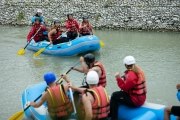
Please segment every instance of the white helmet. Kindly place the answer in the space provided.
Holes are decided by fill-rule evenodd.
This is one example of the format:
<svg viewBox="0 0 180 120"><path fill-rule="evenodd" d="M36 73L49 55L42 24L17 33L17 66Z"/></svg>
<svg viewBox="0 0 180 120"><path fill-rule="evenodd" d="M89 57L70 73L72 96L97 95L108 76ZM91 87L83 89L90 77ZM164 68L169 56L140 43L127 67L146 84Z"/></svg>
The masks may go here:
<svg viewBox="0 0 180 120"><path fill-rule="evenodd" d="M123 61L123 63L127 65L131 65L136 63L135 58L132 56L126 56Z"/></svg>
<svg viewBox="0 0 180 120"><path fill-rule="evenodd" d="M37 13L42 13L42 10L41 9L37 9Z"/></svg>
<svg viewBox="0 0 180 120"><path fill-rule="evenodd" d="M87 74L86 78L86 82L91 85L95 85L98 84L99 80L99 77L96 71L89 71Z"/></svg>

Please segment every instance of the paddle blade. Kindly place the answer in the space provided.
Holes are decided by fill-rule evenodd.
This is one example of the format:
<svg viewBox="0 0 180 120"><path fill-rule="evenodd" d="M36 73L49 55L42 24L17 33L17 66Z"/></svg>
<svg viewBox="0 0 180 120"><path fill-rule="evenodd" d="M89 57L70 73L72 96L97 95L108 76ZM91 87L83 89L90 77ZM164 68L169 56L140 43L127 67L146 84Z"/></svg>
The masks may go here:
<svg viewBox="0 0 180 120"><path fill-rule="evenodd" d="M20 111L12 115L8 120L22 120L24 116L23 112L24 113L23 109L22 111Z"/></svg>
<svg viewBox="0 0 180 120"><path fill-rule="evenodd" d="M100 46L103 47L105 46L105 44L101 39L100 41Z"/></svg>
<svg viewBox="0 0 180 120"><path fill-rule="evenodd" d="M40 50L33 54L35 55L32 56L36 57L40 55L45 49L46 48L41 48Z"/></svg>
<svg viewBox="0 0 180 120"><path fill-rule="evenodd" d="M24 55L25 53L25 49L24 48L20 49L17 53L19 55Z"/></svg>

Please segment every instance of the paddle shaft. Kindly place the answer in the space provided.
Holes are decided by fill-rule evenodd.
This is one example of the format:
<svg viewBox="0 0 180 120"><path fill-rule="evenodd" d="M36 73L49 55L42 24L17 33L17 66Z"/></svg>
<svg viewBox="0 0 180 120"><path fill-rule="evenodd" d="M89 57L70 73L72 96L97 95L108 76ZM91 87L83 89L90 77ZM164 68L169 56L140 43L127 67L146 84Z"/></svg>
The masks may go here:
<svg viewBox="0 0 180 120"><path fill-rule="evenodd" d="M42 94L37 97L34 101L35 102L42 96L44 92ZM28 105L24 110L25 111L32 105Z"/></svg>
<svg viewBox="0 0 180 120"><path fill-rule="evenodd" d="M72 90L73 89L69 88L70 95L72 102L75 115L77 113L74 101L73 92L72 94Z"/></svg>
<svg viewBox="0 0 180 120"><path fill-rule="evenodd" d="M63 33L56 39L60 39L62 35L67 33L69 31L67 31Z"/></svg>
<svg viewBox="0 0 180 120"><path fill-rule="evenodd" d="M75 65L68 70L65 74L68 74L75 66L79 64L79 60ZM61 77L58 81L63 77L61 75ZM61 84L63 81L60 82L60 83Z"/></svg>
<svg viewBox="0 0 180 120"><path fill-rule="evenodd" d="M79 64L79 60L77 63L66 72L67 75L73 68L74 67L78 64ZM37 97L34 101L35 102L42 96L45 91L42 93L42 94ZM60 85L63 81L60 79L62 79L62 75L56 82L57 83L61 80L61 82L59 83ZM25 111L32 105L28 105L24 110ZM48 88L46 86L46 89L45 90Z"/></svg>
<svg viewBox="0 0 180 120"><path fill-rule="evenodd" d="M34 36L32 36L30 40L26 45L24 48L25 50L26 48L30 43L34 37L36 36L39 31L40 31L41 27L36 31L36 34L35 32Z"/></svg>
<svg viewBox="0 0 180 120"><path fill-rule="evenodd" d="M51 44L48 44L45 48L49 47Z"/></svg>
<svg viewBox="0 0 180 120"><path fill-rule="evenodd" d="M35 56L35 57L39 55L47 48L49 48L47 47L51 45L52 44L48 44L46 47L39 49L36 53L35 52L33 56Z"/></svg>

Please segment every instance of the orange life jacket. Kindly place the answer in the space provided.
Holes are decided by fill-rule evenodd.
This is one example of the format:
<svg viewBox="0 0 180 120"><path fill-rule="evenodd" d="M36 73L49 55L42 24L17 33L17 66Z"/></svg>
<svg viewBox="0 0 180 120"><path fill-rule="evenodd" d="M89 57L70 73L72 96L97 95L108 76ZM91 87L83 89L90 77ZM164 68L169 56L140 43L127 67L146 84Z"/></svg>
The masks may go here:
<svg viewBox="0 0 180 120"><path fill-rule="evenodd" d="M135 68L136 69L135 73L136 73L138 77L138 81L136 83L135 87L131 90L131 94L140 95L146 94L147 90L146 89L145 77L144 73L140 67L136 65Z"/></svg>
<svg viewBox="0 0 180 120"><path fill-rule="evenodd" d="M106 86L106 73L103 65L101 65L103 64L98 61L96 61L94 65L94 68L96 66L100 67L102 73L99 79L98 87L100 85L104 87Z"/></svg>
<svg viewBox="0 0 180 120"><path fill-rule="evenodd" d="M103 118L107 118L109 113L110 113L110 103L109 98L106 91L104 87L100 86L96 87L95 87L91 89L88 89L87 92L89 92L94 96L95 100L93 104L92 103L93 118L95 120L101 119Z"/></svg>
<svg viewBox="0 0 180 120"><path fill-rule="evenodd" d="M51 99L48 101L51 101L50 104L48 102L48 111L51 116L56 116L61 117L68 116L72 111L72 104L68 98L64 90L64 89L63 85L58 85L51 87L47 89L48 92L50 96L48 99Z"/></svg>

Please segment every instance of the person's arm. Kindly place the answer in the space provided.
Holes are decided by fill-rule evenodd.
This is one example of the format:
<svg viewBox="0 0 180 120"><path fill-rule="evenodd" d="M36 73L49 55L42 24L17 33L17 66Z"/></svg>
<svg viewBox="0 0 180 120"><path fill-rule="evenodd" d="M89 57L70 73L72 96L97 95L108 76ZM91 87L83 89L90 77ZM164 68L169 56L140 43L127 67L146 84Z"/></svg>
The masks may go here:
<svg viewBox="0 0 180 120"><path fill-rule="evenodd" d="M85 114L85 120L92 120L93 116L92 107L90 99L89 100L88 95L87 97L85 93L82 97L82 101L84 106ZM88 93L87 92L87 94L88 94Z"/></svg>
<svg viewBox="0 0 180 120"><path fill-rule="evenodd" d="M66 90L68 90L69 87L71 87L73 91L77 91L81 93L84 93L84 90L87 88L80 88L72 85L70 79L66 76L68 75L63 74L65 75L62 76L63 78L67 83L68 84L64 85Z"/></svg>
<svg viewBox="0 0 180 120"><path fill-rule="evenodd" d="M89 70L87 64L85 62L83 57L81 55L80 59L81 67L79 68L75 68L75 67L72 69L82 73L87 73Z"/></svg>
<svg viewBox="0 0 180 120"><path fill-rule="evenodd" d="M74 86L74 85L69 86L71 87L73 91L77 91L83 94L84 92L87 88L83 88L82 86L82 88Z"/></svg>
<svg viewBox="0 0 180 120"><path fill-rule="evenodd" d="M43 16L40 16L41 22L41 24L45 24L45 20Z"/></svg>
<svg viewBox="0 0 180 120"><path fill-rule="evenodd" d="M43 94L42 97L39 102L35 103L37 102L30 102L30 105L36 108L40 107L46 100L47 92Z"/></svg>
<svg viewBox="0 0 180 120"><path fill-rule="evenodd" d="M100 79L102 72L100 68L101 67L96 66L97 67L93 67L93 68L89 70L93 70L97 72Z"/></svg>
<svg viewBox="0 0 180 120"><path fill-rule="evenodd" d="M134 87L135 83L135 82L138 78L134 72L130 72L129 71L128 76L125 80L122 79L118 73L117 72L115 76L116 76L117 83L119 87L120 88L125 91L128 91Z"/></svg>
<svg viewBox="0 0 180 120"><path fill-rule="evenodd" d="M91 24L89 22L89 27L88 28L90 32L90 34L93 34L93 29L92 31L93 28Z"/></svg>
<svg viewBox="0 0 180 120"><path fill-rule="evenodd" d="M33 25L30 31L27 36L27 41L29 42L30 41L32 36L35 34L35 29Z"/></svg>
<svg viewBox="0 0 180 120"><path fill-rule="evenodd" d="M53 43L52 35L55 34L56 34L56 29L51 30L48 34L48 38L51 44Z"/></svg>
<svg viewBox="0 0 180 120"><path fill-rule="evenodd" d="M41 24L41 26L40 24L41 30L45 31L46 30L47 30L45 26L46 25Z"/></svg>

